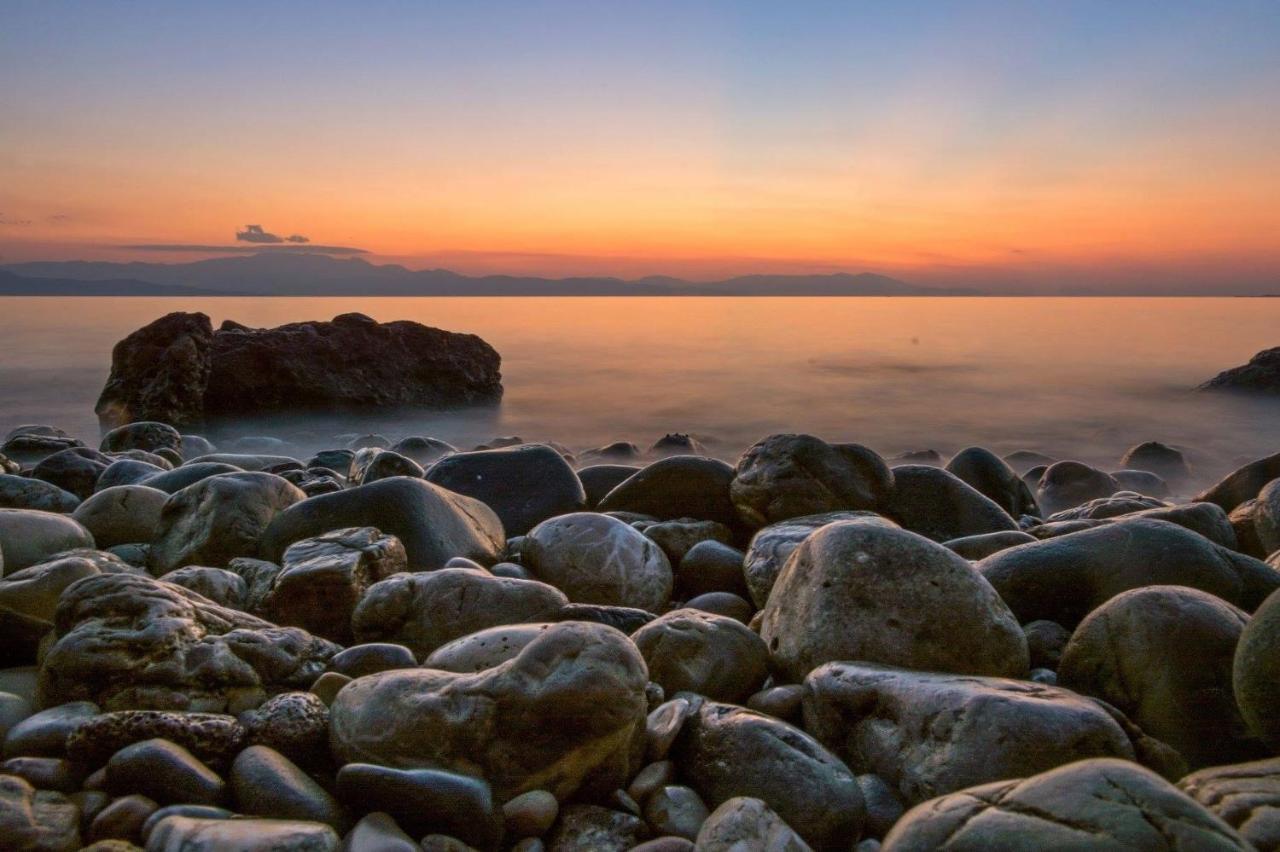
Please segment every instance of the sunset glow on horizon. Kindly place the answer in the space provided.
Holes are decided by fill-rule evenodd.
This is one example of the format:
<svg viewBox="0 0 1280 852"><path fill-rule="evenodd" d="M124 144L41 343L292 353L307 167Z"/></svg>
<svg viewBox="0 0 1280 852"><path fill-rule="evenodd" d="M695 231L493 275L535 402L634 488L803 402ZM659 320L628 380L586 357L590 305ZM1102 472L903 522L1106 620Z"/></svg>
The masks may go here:
<svg viewBox="0 0 1280 852"><path fill-rule="evenodd" d="M237 245L234 232L249 223L330 246L358 246L376 261L471 272L715 276L756 272L880 271L924 281L1022 280L1050 285L1068 278L1105 289L1108 281L1155 277L1203 280L1224 288L1280 283L1280 7L1275 2L787 4L741 3L315 4L200 4L4 2L0 12L0 262L55 259L192 260L209 253L124 249L134 245Z"/></svg>

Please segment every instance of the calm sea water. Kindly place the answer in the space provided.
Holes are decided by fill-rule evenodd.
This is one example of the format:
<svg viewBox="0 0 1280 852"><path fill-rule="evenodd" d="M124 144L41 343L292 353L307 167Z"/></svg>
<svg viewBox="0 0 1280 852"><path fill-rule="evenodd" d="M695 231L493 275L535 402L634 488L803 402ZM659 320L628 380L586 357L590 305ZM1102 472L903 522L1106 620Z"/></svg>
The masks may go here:
<svg viewBox="0 0 1280 852"><path fill-rule="evenodd" d="M366 298L306 299L0 298L0 431L28 422L52 423L93 442L98 434L92 407L109 370L111 346L127 333L169 311L205 311L216 324L226 317L258 327L359 311L381 320L406 319L483 336L502 353L506 396L500 408L480 415L376 415L369 423L308 423L313 440L352 429L376 428L393 438L423 433L468 446L502 434L584 448L622 439L648 445L669 430L701 435L714 454L731 459L757 438L774 431L807 431L830 439L859 441L887 454L932 447L945 454L976 442L1003 453L1020 447L1112 466L1126 447L1149 438L1185 447L1208 476L1239 461L1280 450L1280 402L1193 393L1195 384L1280 342L1280 299L756 298L733 299L561 298ZM298 424L252 424L248 432L297 430Z"/></svg>

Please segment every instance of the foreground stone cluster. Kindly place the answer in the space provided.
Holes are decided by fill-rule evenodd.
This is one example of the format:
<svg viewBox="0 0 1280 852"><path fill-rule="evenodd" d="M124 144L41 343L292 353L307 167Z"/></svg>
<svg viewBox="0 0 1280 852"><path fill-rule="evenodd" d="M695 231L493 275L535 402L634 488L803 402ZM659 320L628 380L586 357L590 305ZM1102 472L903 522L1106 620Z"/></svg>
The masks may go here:
<svg viewBox="0 0 1280 852"><path fill-rule="evenodd" d="M0 447L0 845L17 850L629 850L701 850L1280 849L1280 455L1252 462L1192 499L1193 473L1178 450L1155 442L1134 447L1113 472L1022 452L1003 458L978 447L941 459L886 460L868 448L800 435L769 435L731 465L708 457L691 437L669 435L646 452L624 442L581 453L507 438L465 453L435 439L347 435L307 458L225 451L163 423L143 420L110 430L96 450L50 426L19 427Z"/></svg>

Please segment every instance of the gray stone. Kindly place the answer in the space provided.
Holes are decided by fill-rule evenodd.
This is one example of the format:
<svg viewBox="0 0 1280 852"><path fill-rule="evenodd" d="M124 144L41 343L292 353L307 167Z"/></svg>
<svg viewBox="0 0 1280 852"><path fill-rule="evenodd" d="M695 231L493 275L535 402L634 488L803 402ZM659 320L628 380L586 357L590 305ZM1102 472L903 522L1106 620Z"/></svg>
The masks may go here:
<svg viewBox="0 0 1280 852"><path fill-rule="evenodd" d="M99 549L133 542L151 542L159 527L161 511L169 497L167 493L141 485L120 485L97 491L74 510L72 517L88 530Z"/></svg>
<svg viewBox="0 0 1280 852"><path fill-rule="evenodd" d="M735 475L734 468L722 461L695 455L675 455L654 462L618 484L601 499L597 508L602 512L624 511L646 515L662 520L690 518L733 526L739 524L738 515L730 496L730 487Z"/></svg>
<svg viewBox="0 0 1280 852"><path fill-rule="evenodd" d="M883 512L899 523L903 528L940 542L971 535L1018 530L1018 524L1001 506L946 470L924 465L904 465L893 469L894 482L892 492L883 504Z"/></svg>
<svg viewBox="0 0 1280 852"><path fill-rule="evenodd" d="M79 497L57 486L42 480L0 472L0 508L11 509L27 509L58 513L71 513L80 503Z"/></svg>
<svg viewBox="0 0 1280 852"><path fill-rule="evenodd" d="M669 561L652 541L625 523L606 515L582 512L565 515L545 521L533 529L526 538L521 553L523 562L539 579L560 589L572 602L633 607L653 611L664 609L672 591L673 575Z"/></svg>
<svg viewBox="0 0 1280 852"><path fill-rule="evenodd" d="M425 474L427 481L484 502L497 514L507 535L523 535L539 523L551 517L582 510L586 504L585 491L576 474L560 454L547 445L528 444L502 449L452 454L437 460Z"/></svg>
<svg viewBox="0 0 1280 852"><path fill-rule="evenodd" d="M946 464L945 469L994 502L1005 512L1015 519L1025 515L1039 516L1039 509L1027 485L1007 462L985 448L979 447L969 447L955 454Z"/></svg>
<svg viewBox="0 0 1280 852"><path fill-rule="evenodd" d="M15 509L0 509L0 566L7 575L43 561L54 554L78 548L92 548L96 545L90 532L75 520L64 515L35 510Z"/></svg>
<svg viewBox="0 0 1280 852"><path fill-rule="evenodd" d="M704 822L696 838L696 848L701 852L810 852L811 847L763 801L757 798L741 796L728 799L712 812Z"/></svg>
<svg viewBox="0 0 1280 852"><path fill-rule="evenodd" d="M1203 769L1181 779L1176 786L1238 831L1241 836L1259 850L1275 850L1280 847L1280 757Z"/></svg>
<svg viewBox="0 0 1280 852"><path fill-rule="evenodd" d="M4 838L5 848L18 852L74 852L82 846L79 831L79 808L61 793L36 789L25 780L11 775L0 774L0 837Z"/></svg>
<svg viewBox="0 0 1280 852"><path fill-rule="evenodd" d="M164 581L193 591L225 607L245 610L248 587L244 579L238 574L227 569L198 566L187 566L165 574Z"/></svg>
<svg viewBox="0 0 1280 852"><path fill-rule="evenodd" d="M435 769L400 769L364 763L348 763L339 770L337 777L337 794L352 807L388 813L404 829L415 834L433 833L448 834L480 849L495 848L502 832L501 812L494 804L490 786L484 779Z"/></svg>
<svg viewBox="0 0 1280 852"><path fill-rule="evenodd" d="M1097 498L1107 497L1121 489L1114 479L1107 473L1077 461L1060 461L1049 466L1040 477L1036 492L1036 500L1045 515L1050 515Z"/></svg>
<svg viewBox="0 0 1280 852"><path fill-rule="evenodd" d="M326 823L341 833L349 824L349 817L340 804L322 787L285 756L266 746L256 745L245 749L234 759L229 776L230 785L240 813L279 819L294 819Z"/></svg>
<svg viewBox="0 0 1280 852"><path fill-rule="evenodd" d="M118 795L138 793L164 804L186 803L215 805L221 803L226 789L225 782L206 765L183 747L163 739L151 739L129 745L114 754L106 764L106 782L108 790Z"/></svg>
<svg viewBox="0 0 1280 852"><path fill-rule="evenodd" d="M1272 594L1257 610L1241 634L1233 658L1232 682L1236 703L1250 731L1274 749L1280 749L1280 594Z"/></svg>
<svg viewBox="0 0 1280 852"><path fill-rule="evenodd" d="M331 827L322 823L295 820L202 818L173 815L158 822L151 830L147 845L148 852L260 852L338 852L340 839Z"/></svg>
<svg viewBox="0 0 1280 852"><path fill-rule="evenodd" d="M757 607L763 607L788 558L800 543L818 528L837 521L858 521L892 528L897 527L895 523L872 512L833 512L789 519L763 528L754 534L744 558L743 573L752 600Z"/></svg>
<svg viewBox="0 0 1280 852"><path fill-rule="evenodd" d="M161 739L187 749L199 760L215 766L225 766L245 744L247 733L234 717L224 714L134 710L104 713L86 718L65 737L67 757L88 766L102 766L113 754L130 745L147 740Z"/></svg>
<svg viewBox="0 0 1280 852"><path fill-rule="evenodd" d="M689 609L681 609L667 613L636 631L631 637L646 661L651 679L660 684L668 695L683 691L693 692L715 700L736 703L743 701L762 685L767 675L769 652L760 636L738 621Z"/></svg>

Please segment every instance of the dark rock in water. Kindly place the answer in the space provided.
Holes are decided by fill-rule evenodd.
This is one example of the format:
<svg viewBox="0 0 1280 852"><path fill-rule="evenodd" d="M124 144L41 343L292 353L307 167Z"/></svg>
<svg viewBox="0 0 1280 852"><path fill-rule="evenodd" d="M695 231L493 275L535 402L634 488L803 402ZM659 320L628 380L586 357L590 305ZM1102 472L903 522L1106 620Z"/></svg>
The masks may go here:
<svg viewBox="0 0 1280 852"><path fill-rule="evenodd" d="M425 474L426 481L486 503L497 514L508 536L523 535L545 519L585 509L586 495L578 476L558 452L546 445L527 444L503 449L451 454L435 462Z"/></svg>
<svg viewBox="0 0 1280 852"><path fill-rule="evenodd" d="M643 455L636 444L624 441L618 441L608 445L584 451L580 456L584 459L602 459L608 462L621 463L637 460Z"/></svg>
<svg viewBox="0 0 1280 852"><path fill-rule="evenodd" d="M706 455L706 450L702 443L691 435L680 433L668 433L654 443L649 449L649 453L656 456L677 455Z"/></svg>
<svg viewBox="0 0 1280 852"><path fill-rule="evenodd" d="M137 421L157 421L181 427L200 424L204 417L204 394L210 378L213 331L209 318L205 314L176 312L167 315L134 332L113 347L111 373L95 407L103 431Z"/></svg>
<svg viewBox="0 0 1280 852"><path fill-rule="evenodd" d="M914 465L924 465L938 467L943 467L943 457L937 450L932 449L912 450L901 452L888 460L893 468L903 464Z"/></svg>
<svg viewBox="0 0 1280 852"><path fill-rule="evenodd" d="M893 469L893 489L882 507L884 513L898 522L903 528L940 542L971 535L1018 530L1017 522L1000 505L948 471L925 465L903 465Z"/></svg>
<svg viewBox="0 0 1280 852"><path fill-rule="evenodd" d="M444 456L457 452L457 449L448 443L432 437L410 436L401 440L391 447L391 450L412 459L424 467Z"/></svg>
<svg viewBox="0 0 1280 852"><path fill-rule="evenodd" d="M1044 513L1051 514L1074 507L1093 499L1110 496L1121 489L1114 479L1107 473L1080 462L1072 461L1062 461L1049 466L1039 478L1036 496L1037 502Z"/></svg>
<svg viewBox="0 0 1280 852"><path fill-rule="evenodd" d="M1030 489L1009 464L987 449L980 447L970 447L954 455L945 466L946 471L956 476L993 501L1015 519L1025 514L1039 515L1039 510Z"/></svg>
<svg viewBox="0 0 1280 852"><path fill-rule="evenodd" d="M1018 450L1004 456L1002 460L1007 464L1017 473L1022 476L1032 469L1038 467L1046 468L1058 460L1042 453L1026 450Z"/></svg>
<svg viewBox="0 0 1280 852"><path fill-rule="evenodd" d="M140 420L157 420L182 429L212 420L314 411L367 411L392 407L447 408L496 402L501 398L500 357L492 347L474 335L452 333L406 321L379 323L361 314L344 314L329 322L298 322L271 329L251 329L228 321L215 333L206 315L174 312L127 336L114 348L111 374L95 409L104 430Z"/></svg>
<svg viewBox="0 0 1280 852"><path fill-rule="evenodd" d="M1148 441L1130 448L1120 459L1120 467L1124 469L1148 471L1156 474L1170 483L1181 484L1191 477L1191 470L1182 452L1174 447L1155 441Z"/></svg>
<svg viewBox="0 0 1280 852"><path fill-rule="evenodd" d="M1248 463L1229 474L1195 499L1201 501L1215 503L1229 513L1241 504L1258 496L1261 489L1274 479L1280 476L1280 452L1273 455Z"/></svg>
<svg viewBox="0 0 1280 852"><path fill-rule="evenodd" d="M32 470L31 476L36 479L51 483L75 495L83 501L93 494L98 479L112 462L112 458L98 451L82 447L60 451L41 460Z"/></svg>
<svg viewBox="0 0 1280 852"><path fill-rule="evenodd" d="M677 455L654 462L618 485L599 502L598 510L602 512L624 511L647 515L663 520L686 518L714 521L730 526L739 524L738 514L730 497L730 486L734 479L734 468L722 461L699 456Z"/></svg>
<svg viewBox="0 0 1280 852"><path fill-rule="evenodd" d="M1232 658L1248 615L1210 594L1180 586L1154 586L1126 592L1104 603L1079 625L1065 649L1057 671L1061 686L1102 700L1124 712L1142 730L1179 750L1192 768L1257 758L1266 754L1262 744L1248 734L1238 712L1232 690Z"/></svg>
<svg viewBox="0 0 1280 852"><path fill-rule="evenodd" d="M1239 852L1252 848L1223 821L1150 770L1117 758L1094 758L1026 778L994 782L963 790L921 804L906 813L886 837L881 852L921 852L975 850L1125 849L1176 852Z"/></svg>
<svg viewBox="0 0 1280 852"><path fill-rule="evenodd" d="M1247 364L1226 370L1197 387L1198 390L1224 390L1273 395L1280 392L1280 347L1262 350L1254 355Z"/></svg>
<svg viewBox="0 0 1280 852"><path fill-rule="evenodd" d="M501 835L501 821L489 785L483 778L432 769L399 769L365 763L347 763L337 774L338 795L354 809L388 813L403 828L416 834L446 833L478 849L492 849Z"/></svg>
<svg viewBox="0 0 1280 852"><path fill-rule="evenodd" d="M317 453L306 463L307 469L325 468L337 474L344 479L348 479L352 476L355 453L348 449L327 449Z"/></svg>
<svg viewBox="0 0 1280 852"><path fill-rule="evenodd" d="M464 556L487 566L498 561L505 547L505 538L501 523L493 511L480 501L447 490L420 479L405 477L394 477L338 492L311 497L280 512L271 522L262 539L262 551L269 560L278 561L291 543L341 528L371 527L398 538L404 547L410 571L428 571L438 569L454 556Z"/></svg>
<svg viewBox="0 0 1280 852"><path fill-rule="evenodd" d="M585 490L587 508L596 508L600 501L617 486L641 470L641 468L622 464L600 464L578 469L577 474Z"/></svg>

